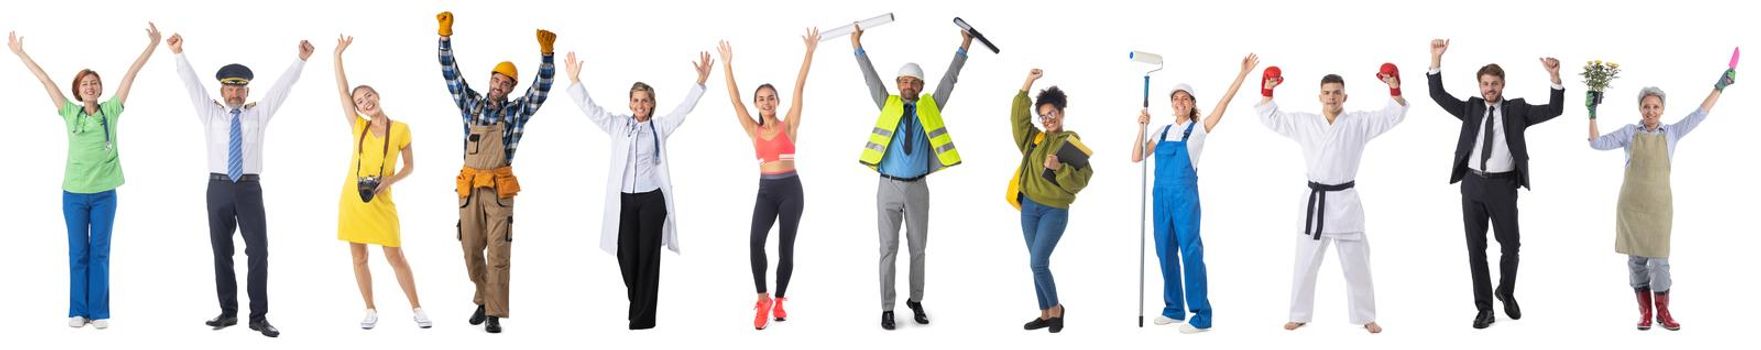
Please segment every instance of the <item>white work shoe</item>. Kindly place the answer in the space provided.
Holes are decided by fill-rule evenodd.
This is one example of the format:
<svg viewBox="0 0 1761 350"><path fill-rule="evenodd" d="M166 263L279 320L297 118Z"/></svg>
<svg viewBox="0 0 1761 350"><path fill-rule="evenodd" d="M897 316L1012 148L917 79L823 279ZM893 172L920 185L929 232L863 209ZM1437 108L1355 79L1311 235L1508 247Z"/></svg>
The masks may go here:
<svg viewBox="0 0 1761 350"><path fill-rule="evenodd" d="M101 330L109 328L109 321L106 319L102 319L98 320L94 320L89 323L96 329Z"/></svg>
<svg viewBox="0 0 1761 350"><path fill-rule="evenodd" d="M1207 332L1211 330L1210 328L1197 328L1189 324L1184 324L1179 327L1179 331L1184 334L1195 334L1200 333Z"/></svg>
<svg viewBox="0 0 1761 350"><path fill-rule="evenodd" d="M1182 323L1182 320L1173 319L1165 316L1158 315L1153 322L1156 325L1167 325L1177 323Z"/></svg>
<svg viewBox="0 0 1761 350"><path fill-rule="evenodd" d="M365 318L361 321L360 325L362 329L367 330L374 329L378 320L378 316L376 310L372 309L368 309L366 312Z"/></svg>
<svg viewBox="0 0 1761 350"><path fill-rule="evenodd" d="M413 311L414 315L413 318L416 323L419 327L423 329L427 329L432 327L432 323L428 317L425 313L421 308L415 308Z"/></svg>
<svg viewBox="0 0 1761 350"><path fill-rule="evenodd" d="M87 324L87 319L81 316L69 317L67 325L73 328L81 328Z"/></svg>

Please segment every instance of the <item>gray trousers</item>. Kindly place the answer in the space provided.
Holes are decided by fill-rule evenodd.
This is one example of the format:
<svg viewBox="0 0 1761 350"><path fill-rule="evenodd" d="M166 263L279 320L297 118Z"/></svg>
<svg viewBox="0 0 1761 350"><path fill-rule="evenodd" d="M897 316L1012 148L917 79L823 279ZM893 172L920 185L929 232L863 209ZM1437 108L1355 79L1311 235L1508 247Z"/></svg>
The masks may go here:
<svg viewBox="0 0 1761 350"><path fill-rule="evenodd" d="M899 246L899 231L903 223L909 243L910 267L910 301L921 302L924 290L925 274L925 254L927 239L927 227L929 207L929 189L925 179L909 182L899 181L881 177L878 184L877 197L877 210L879 246L879 277L883 311L893 311L895 301L896 257Z"/></svg>
<svg viewBox="0 0 1761 350"><path fill-rule="evenodd" d="M1627 265L1629 270L1629 280L1632 287L1636 289L1649 287L1652 292L1666 292L1670 289L1672 282L1669 263L1667 258L1647 258L1630 254Z"/></svg>

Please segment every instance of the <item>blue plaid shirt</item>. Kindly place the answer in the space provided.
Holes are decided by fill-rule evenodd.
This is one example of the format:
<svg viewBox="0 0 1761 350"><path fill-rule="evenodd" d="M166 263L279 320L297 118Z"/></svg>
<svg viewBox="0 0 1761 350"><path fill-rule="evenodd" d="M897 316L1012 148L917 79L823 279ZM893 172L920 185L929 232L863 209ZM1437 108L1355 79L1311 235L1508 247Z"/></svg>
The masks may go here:
<svg viewBox="0 0 1761 350"><path fill-rule="evenodd" d="M447 86L455 103L460 110L465 133L469 135L469 128L474 125L486 126L501 122L506 122L503 139L507 161L511 164L523 132L524 126L546 100L553 81L555 70L553 54L544 54L536 81L529 86L525 95L512 101L500 101L494 108L477 92L471 89L462 77L453 55L449 37L442 37L439 41L439 59Z"/></svg>

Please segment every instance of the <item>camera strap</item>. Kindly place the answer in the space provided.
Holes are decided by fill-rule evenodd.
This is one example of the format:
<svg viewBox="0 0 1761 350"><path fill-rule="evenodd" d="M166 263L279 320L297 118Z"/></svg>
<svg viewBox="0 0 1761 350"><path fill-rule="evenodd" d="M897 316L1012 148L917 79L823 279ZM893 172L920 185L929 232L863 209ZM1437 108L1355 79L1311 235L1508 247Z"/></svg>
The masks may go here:
<svg viewBox="0 0 1761 350"><path fill-rule="evenodd" d="M357 147L357 167L355 174L358 178L360 175L360 167L364 160L362 157L364 153L364 139L371 129L371 119L368 119L358 140ZM386 130L386 136L382 139L383 143L382 148L381 159L388 154L391 134L391 127L392 123L388 120ZM380 169L376 176L384 177L384 170L386 162L382 162Z"/></svg>

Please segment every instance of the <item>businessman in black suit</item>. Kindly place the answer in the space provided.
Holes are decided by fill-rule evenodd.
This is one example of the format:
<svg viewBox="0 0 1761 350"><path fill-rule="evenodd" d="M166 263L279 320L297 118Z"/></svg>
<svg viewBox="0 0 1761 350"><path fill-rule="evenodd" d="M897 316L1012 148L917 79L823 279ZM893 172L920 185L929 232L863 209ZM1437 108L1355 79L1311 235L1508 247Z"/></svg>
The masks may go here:
<svg viewBox="0 0 1761 350"><path fill-rule="evenodd" d="M1505 80L1504 70L1496 64L1485 65L1476 74L1480 95L1463 101L1445 91L1440 73L1441 58L1450 43L1440 39L1431 41L1431 63L1428 75L1429 93L1436 104L1463 122L1452 162L1451 183L1461 182L1462 211L1472 277L1474 302L1477 312L1472 326L1477 329L1485 328L1495 321L1492 306L1494 296L1501 302L1508 317L1514 321L1522 316L1514 294L1519 255L1520 240L1516 189L1529 187L1529 171L1525 132L1528 127L1550 120L1562 114L1564 90L1559 74L1559 60L1552 58L1539 59L1551 77L1552 87L1547 105L1530 105L1522 99L1507 100L1502 96ZM1500 280L1495 292L1492 287L1488 270L1486 237L1488 222L1500 247Z"/></svg>

